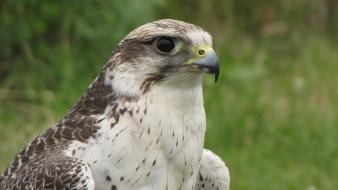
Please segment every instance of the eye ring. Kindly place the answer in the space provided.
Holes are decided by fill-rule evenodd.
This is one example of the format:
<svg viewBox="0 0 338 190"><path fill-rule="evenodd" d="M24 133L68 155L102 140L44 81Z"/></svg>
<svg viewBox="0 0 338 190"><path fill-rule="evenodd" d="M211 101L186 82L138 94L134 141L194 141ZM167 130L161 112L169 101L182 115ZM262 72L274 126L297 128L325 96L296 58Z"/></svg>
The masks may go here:
<svg viewBox="0 0 338 190"><path fill-rule="evenodd" d="M175 39L174 39L171 37L160 37L156 39L154 43L154 47L159 53L166 54L170 53L174 50L176 46Z"/></svg>

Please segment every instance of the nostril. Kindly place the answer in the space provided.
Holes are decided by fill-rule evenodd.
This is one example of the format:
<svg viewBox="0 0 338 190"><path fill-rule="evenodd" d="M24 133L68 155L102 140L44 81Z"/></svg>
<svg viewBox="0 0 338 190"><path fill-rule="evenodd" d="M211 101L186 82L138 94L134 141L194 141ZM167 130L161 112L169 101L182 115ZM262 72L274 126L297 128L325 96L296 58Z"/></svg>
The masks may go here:
<svg viewBox="0 0 338 190"><path fill-rule="evenodd" d="M205 53L205 51L203 50L199 50L198 53L200 55L204 55Z"/></svg>

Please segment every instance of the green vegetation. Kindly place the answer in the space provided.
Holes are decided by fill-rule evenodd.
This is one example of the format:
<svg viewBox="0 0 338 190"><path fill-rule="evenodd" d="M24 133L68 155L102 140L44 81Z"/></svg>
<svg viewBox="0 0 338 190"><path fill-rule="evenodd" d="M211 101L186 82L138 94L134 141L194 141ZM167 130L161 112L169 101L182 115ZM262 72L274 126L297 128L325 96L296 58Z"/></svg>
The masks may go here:
<svg viewBox="0 0 338 190"><path fill-rule="evenodd" d="M5 0L0 2L0 45L0 170L2 171L17 152L31 139L45 129L52 126L82 94L108 58L114 46L127 32L143 23L161 18L174 18L194 23L202 26L214 35L217 51L221 57L222 65L221 80L215 85L211 78L205 78L205 101L208 123L206 146L221 156L230 168L232 180L232 189L302 189L306 190L338 188L338 63L337 29L338 25L338 4L337 0L317 1L313 0L285 1L280 2L261 0L253 2L241 0L214 0L210 1L192 0L181 2L177 0L145 1L130 0L100 1L41 1Z"/></svg>

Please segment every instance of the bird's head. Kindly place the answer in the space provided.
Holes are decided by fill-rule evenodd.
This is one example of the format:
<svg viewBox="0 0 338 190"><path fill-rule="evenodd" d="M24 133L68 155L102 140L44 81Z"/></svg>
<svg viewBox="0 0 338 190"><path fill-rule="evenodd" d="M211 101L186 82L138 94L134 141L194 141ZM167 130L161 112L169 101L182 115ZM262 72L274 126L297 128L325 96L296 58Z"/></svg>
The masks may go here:
<svg viewBox="0 0 338 190"><path fill-rule="evenodd" d="M212 38L209 33L197 26L187 23L174 20L166 19L145 24L137 28L128 34L118 45L114 51L106 67L106 73L105 83L110 83L114 91L124 94L135 95L149 91L155 85L166 85L185 86L202 85L202 73L209 73L214 74L216 82L219 74L219 65L218 58L213 49Z"/></svg>

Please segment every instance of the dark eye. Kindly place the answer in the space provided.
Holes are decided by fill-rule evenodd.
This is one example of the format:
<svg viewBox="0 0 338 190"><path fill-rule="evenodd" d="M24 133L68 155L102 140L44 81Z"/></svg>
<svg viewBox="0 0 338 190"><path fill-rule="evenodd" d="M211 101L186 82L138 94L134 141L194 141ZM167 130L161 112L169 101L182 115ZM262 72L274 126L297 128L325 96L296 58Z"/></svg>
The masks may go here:
<svg viewBox="0 0 338 190"><path fill-rule="evenodd" d="M175 47L175 42L173 38L167 37L162 37L158 38L155 42L155 46L156 50L160 52L161 53L168 53L172 51Z"/></svg>

